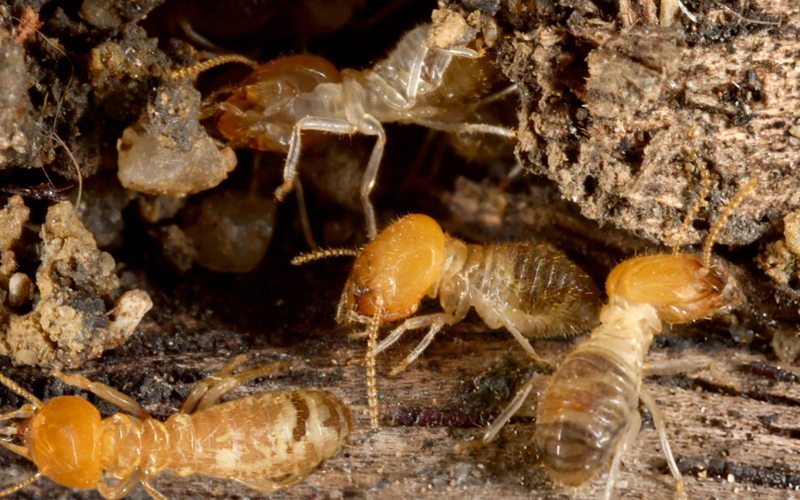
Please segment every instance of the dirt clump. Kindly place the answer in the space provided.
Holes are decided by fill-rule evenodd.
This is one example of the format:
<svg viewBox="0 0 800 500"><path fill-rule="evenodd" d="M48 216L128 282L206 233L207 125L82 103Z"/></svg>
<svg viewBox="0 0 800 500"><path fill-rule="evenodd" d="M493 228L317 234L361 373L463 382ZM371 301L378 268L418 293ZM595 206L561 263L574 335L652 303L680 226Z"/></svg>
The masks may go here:
<svg viewBox="0 0 800 500"><path fill-rule="evenodd" d="M10 356L15 364L30 364L60 368L75 368L87 360L98 357L103 351L121 345L132 335L141 318L153 305L146 293L140 290L131 290L121 294L114 261L110 254L98 250L93 236L79 221L70 202L64 201L50 207L39 232L42 242L40 248L41 261L35 274L36 291L34 295L30 278L15 272L18 266L13 248L22 244L20 240L30 213L21 198L15 195L0 213L0 243L4 247L1 272L4 278L2 295L9 298L0 311L0 354ZM33 295L32 305L26 313L27 301L20 299Z"/></svg>
<svg viewBox="0 0 800 500"><path fill-rule="evenodd" d="M529 172L542 175L557 183L563 197L578 204L583 215L668 245L676 243L676 231L698 193L699 175L684 166L688 163L704 163L710 172L711 192L709 203L682 242L690 245L702 241L707 228L748 178L758 176L759 184L720 233L719 243L740 246L757 240L769 230L770 222L800 208L800 189L796 161L800 146L791 133L800 117L800 99L797 90L796 29L800 20L800 10L783 8L781 2L760 5L745 17L735 15L721 3L707 3L692 15L665 12L661 23L652 2L603 2L588 0L577 2L536 2L499 8L495 16L500 33L496 60L505 74L520 86L518 159ZM473 2L453 2L448 8L459 11Z"/></svg>
<svg viewBox="0 0 800 500"><path fill-rule="evenodd" d="M118 144L119 179L124 187L141 193L177 197L195 193L215 187L227 177L237 164L235 153L228 147L220 149L199 123L201 96L188 82L181 80L160 86L154 99L149 102L136 124L125 129Z"/></svg>

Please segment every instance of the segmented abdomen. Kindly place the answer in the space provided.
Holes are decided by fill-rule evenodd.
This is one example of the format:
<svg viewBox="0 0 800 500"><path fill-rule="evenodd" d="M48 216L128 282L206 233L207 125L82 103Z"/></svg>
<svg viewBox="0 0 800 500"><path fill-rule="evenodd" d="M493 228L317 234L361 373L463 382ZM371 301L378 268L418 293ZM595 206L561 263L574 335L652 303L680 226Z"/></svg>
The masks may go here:
<svg viewBox="0 0 800 500"><path fill-rule="evenodd" d="M263 393L223 403L193 414L176 414L166 422L170 437L169 464L166 469L180 476L197 473L227 479L250 480L277 478L290 474L298 474L313 468L326 459L334 456L342 450L352 427L352 420L349 409L338 399L327 392L296 390Z"/></svg>
<svg viewBox="0 0 800 500"><path fill-rule="evenodd" d="M510 244L481 246L468 244L468 257L462 269L466 279L474 287L473 292L480 294L479 300L473 300L476 309L491 327L500 327L488 318L493 314L479 303L483 300L515 324L524 335L531 337L548 337L577 334L597 324L600 302L599 291L591 278L556 248L546 243L521 242Z"/></svg>
<svg viewBox="0 0 800 500"><path fill-rule="evenodd" d="M566 357L555 373L537 408L536 442L540 456L551 478L561 485L576 486L586 483L613 457L619 440L624 434L631 415L638 410L639 375L616 355L600 346L593 338L583 342Z"/></svg>

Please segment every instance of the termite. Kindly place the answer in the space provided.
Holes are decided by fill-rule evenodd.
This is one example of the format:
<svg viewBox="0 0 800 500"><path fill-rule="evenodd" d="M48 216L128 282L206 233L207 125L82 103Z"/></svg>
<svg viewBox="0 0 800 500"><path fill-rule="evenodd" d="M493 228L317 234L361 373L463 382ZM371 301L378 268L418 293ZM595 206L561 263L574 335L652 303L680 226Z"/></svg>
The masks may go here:
<svg viewBox="0 0 800 500"><path fill-rule="evenodd" d="M474 50L463 46L437 47L430 40L431 24L424 24L408 32L386 59L363 71L348 69L340 71L331 63L321 57L310 55L295 55L271 61L260 65L242 56L226 55L174 72L176 78L195 75L217 65L232 62L246 63L255 69L253 73L229 92L227 99L210 107L207 115L213 115L217 130L234 146L287 153L282 184L275 192L276 200L282 200L295 186L301 146L309 146L320 138L319 132L350 135L358 133L377 137L362 180L360 193L370 240L377 235L376 217L369 196L375 183L386 140L382 123L393 122L415 124L447 132L486 133L509 138L517 137L515 131L501 126L466 122L474 110L484 102L483 97L491 101L516 90L513 85L494 95L486 97L492 84L487 76L492 72L491 63Z"/></svg>
<svg viewBox="0 0 800 500"><path fill-rule="evenodd" d="M359 252L344 249L322 250L298 256L291 262L296 265L326 257L348 255L356 258L339 303L336 316L338 322L357 322L367 324L368 348L366 355L371 426L376 427L378 422L375 382L375 356L397 341L405 331L429 327L428 332L419 344L390 374L399 374L423 352L443 327L461 321L473 306L489 328L506 328L530 356L542 363L527 339L579 334L596 324L600 302L599 293L592 279L556 248L546 243L521 242L492 245L468 244L445 233L436 221L426 215L412 214L398 220L386 228ZM425 295L434 298L439 297L443 312L413 317ZM408 318L378 345L377 338L380 325L404 318Z"/></svg>
<svg viewBox="0 0 800 500"><path fill-rule="evenodd" d="M303 390L265 392L221 403L219 398L238 385L287 367L281 361L255 367L233 374L248 358L243 354L199 383L187 397L181 410L163 422L154 419L130 397L104 384L91 381L80 375L52 371L51 375L68 384L87 391L127 412L103 418L92 404L79 396L62 396L43 402L4 375L0 375L0 383L31 403L0 416L0 421L21 420L16 426L5 426L0 445L34 462L39 471L32 477L0 492L0 497L14 493L45 476L64 486L82 489L95 489L106 499L122 498L139 482L154 500L168 500L149 483L160 471L169 471L181 477L197 473L224 479L236 480L258 491L272 492L293 486L304 479L324 460L338 454L344 447L353 425L349 409L337 398L326 392ZM9 442L15 435L21 444Z"/></svg>
<svg viewBox="0 0 800 500"><path fill-rule="evenodd" d="M635 257L622 262L611 271L605 284L609 302L600 309L600 324L565 357L550 378L536 409L535 443L546 470L555 484L574 488L587 483L611 461L604 499L610 499L621 460L636 438L640 429L639 401L650 411L680 498L686 499L684 483L668 442L664 419L653 397L642 384L646 355L654 336L662 331L662 323L681 324L709 317L715 313L735 305L738 300L735 284L712 266L711 253L717 234L757 181L754 177L734 196L708 233L701 256L673 253ZM521 389L485 434L483 442L488 443L519 409L540 379L533 376ZM687 215L687 222L707 194L708 180L704 173L701 194ZM687 364L676 361L679 372Z"/></svg>

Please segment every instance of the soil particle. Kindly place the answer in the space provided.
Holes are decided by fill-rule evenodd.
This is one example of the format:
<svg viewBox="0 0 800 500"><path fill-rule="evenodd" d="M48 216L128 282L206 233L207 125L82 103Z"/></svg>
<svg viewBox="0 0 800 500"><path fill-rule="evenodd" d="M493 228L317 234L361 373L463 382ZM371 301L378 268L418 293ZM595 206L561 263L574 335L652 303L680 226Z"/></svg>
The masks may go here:
<svg viewBox="0 0 800 500"><path fill-rule="evenodd" d="M136 22L145 18L150 11L164 2L164 0L141 0L110 2L107 0L84 0L81 6L80 13L81 17L91 24L99 28L112 28L120 26L125 23L129 23Z"/></svg>
<svg viewBox="0 0 800 500"><path fill-rule="evenodd" d="M199 92L192 87L188 81L180 80L160 86L153 99L148 103L136 124L125 129L117 147L119 155L119 179L123 186L142 193L178 197L199 192L217 186L235 168L237 161L235 154L230 148L219 149L214 141L200 125L199 120L201 98Z"/></svg>
<svg viewBox="0 0 800 500"><path fill-rule="evenodd" d="M139 290L128 291L121 295L114 260L108 253L98 251L93 237L77 218L70 202L64 201L49 208L41 232L41 263L36 273L37 294L32 310L24 314L21 310L9 309L3 320L4 324L0 341L0 353L11 357L16 364L34 364L51 367L76 367L85 361L99 356L103 351L124 343L132 334L144 314L153 306L147 294ZM13 197L3 216L10 213L25 214L20 197ZM14 293L15 299L26 293L23 280L16 280ZM17 214L18 221L28 217ZM28 301L20 301L19 306L23 305ZM10 299L9 306L16 305Z"/></svg>
<svg viewBox="0 0 800 500"><path fill-rule="evenodd" d="M0 79L3 83L3 89L0 93L0 168L6 168L10 165L16 165L28 161L32 150L39 141L36 125L30 115L32 106L28 92L28 75L25 60L25 49L15 41L11 33L0 25ZM7 8L0 6L0 24L8 15Z"/></svg>
<svg viewBox="0 0 800 500"><path fill-rule="evenodd" d="M178 225L172 224L153 230L152 234L156 237L162 250L162 255L167 265L179 273L184 273L192 268L197 253L192 240L181 229Z"/></svg>
<svg viewBox="0 0 800 500"><path fill-rule="evenodd" d="M132 193L125 191L114 176L98 175L87 179L83 186L81 202L78 212L78 217L86 228L92 233L99 248L107 249L120 247L122 243L121 234L124 228L124 222L122 212L133 198Z"/></svg>
<svg viewBox="0 0 800 500"><path fill-rule="evenodd" d="M29 220L30 211L24 202L22 196L16 195L10 198L6 206L0 210L0 254L9 251L12 247L20 238L25 224Z"/></svg>
<svg viewBox="0 0 800 500"><path fill-rule="evenodd" d="M89 52L88 75L92 90L92 96L95 101L101 103L104 114L108 117L117 120L126 120L138 116L144 104L148 102L159 80L168 76L171 69L171 64L166 55L158 49L156 39L148 38L146 32L139 26L129 24L122 27L117 36L99 44Z"/></svg>
<svg viewBox="0 0 800 500"><path fill-rule="evenodd" d="M275 205L271 200L260 198L253 194L231 190L217 190L198 205L187 208L183 215L182 229L191 240L196 251L195 262L202 267L219 272L244 273L251 271L260 263L266 253L273 232L275 221Z"/></svg>
<svg viewBox="0 0 800 500"><path fill-rule="evenodd" d="M140 195L137 199L140 217L144 220L151 223L155 223L175 217L186 204L187 198L183 197L158 196L148 195Z"/></svg>
<svg viewBox="0 0 800 500"><path fill-rule="evenodd" d="M800 288L800 210L787 215L783 220L784 228L784 239L765 244L762 250L756 259L757 266L777 283L790 286L795 289Z"/></svg>

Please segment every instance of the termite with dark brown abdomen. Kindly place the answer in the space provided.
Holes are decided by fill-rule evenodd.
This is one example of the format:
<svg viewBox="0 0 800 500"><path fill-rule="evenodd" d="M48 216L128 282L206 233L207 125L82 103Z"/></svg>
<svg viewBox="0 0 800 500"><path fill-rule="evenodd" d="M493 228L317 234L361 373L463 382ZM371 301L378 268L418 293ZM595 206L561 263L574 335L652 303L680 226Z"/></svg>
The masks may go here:
<svg viewBox="0 0 800 500"><path fill-rule="evenodd" d="M489 61L465 46L437 47L430 40L431 25L421 25L407 33L388 57L370 69L359 71L346 69L340 72L324 58L308 55L291 56L259 65L239 56L224 56L175 73L176 77L196 74L217 64L242 61L256 69L245 81L230 91L229 97L211 108L219 132L233 144L264 151L287 152L283 182L274 195L280 201L294 188L301 148L315 142L319 132L348 135L358 133L378 138L364 173L360 192L370 239L377 234L375 215L369 196L375 183L386 140L382 123L392 122L416 124L442 131L491 134L511 138L516 135L512 129L468 121L475 108L491 90L490 74L494 72Z"/></svg>
<svg viewBox="0 0 800 500"><path fill-rule="evenodd" d="M596 324L599 304L599 293L592 279L561 252L548 244L524 242L493 245L468 244L445 233L432 218L414 213L399 220L389 226L359 252L339 250L313 252L293 259L294 265L329 256L354 255L356 259L339 304L336 318L338 322L353 321L368 324L369 345L367 355L371 424L377 427L377 410L374 387L374 356L394 344L406 330L428 328L428 332L420 343L391 374L400 373L422 353L443 327L461 321L473 306L489 328L506 328L529 355L540 361L528 339L578 334ZM412 317L425 295L434 298L438 297L444 312ZM404 318L408 318L377 346L377 336L380 325Z"/></svg>
<svg viewBox="0 0 800 500"><path fill-rule="evenodd" d="M160 471L169 471L183 478L196 473L240 482L259 491L272 492L292 486L305 478L324 460L338 454L344 447L353 425L349 409L337 398L326 392L300 390L267 392L219 403L224 394L241 384L286 367L284 361L258 366L232 374L248 357L240 356L197 385L187 398L181 410L164 422L155 420L131 398L108 386L91 381L80 375L67 375L54 371L50 373L66 383L88 391L129 413L103 418L95 407L84 399L76 396L59 397L43 402L1 374L0 383L30 402L19 409L0 416L0 421L20 420L15 427L6 427L0 445L34 462L39 470L32 478L0 492L0 497L11 494L45 476L66 487L97 490L106 499L120 499L139 483L154 500L167 500L149 483ZM15 435L20 444L9 442Z"/></svg>
<svg viewBox="0 0 800 500"><path fill-rule="evenodd" d="M609 301L600 311L600 325L565 357L551 377L536 409L536 445L547 472L556 484L573 487L586 484L610 462L610 469L604 499L609 500L622 457L638 435L641 423L638 406L640 399L650 412L671 472L676 481L680 498L686 499L683 480L669 446L663 417L654 399L642 385L646 354L655 335L661 332L663 323L679 324L705 318L736 304L738 297L735 285L711 265L711 251L716 235L733 211L755 184L755 178L735 196L709 232L701 257L688 254L666 254L637 257L624 261L611 271L606 284ZM538 380L534 376L521 390L485 435L483 441L490 441L521 406ZM676 362L679 372L686 365Z"/></svg>

